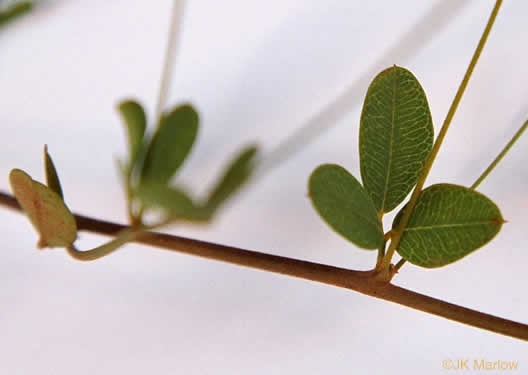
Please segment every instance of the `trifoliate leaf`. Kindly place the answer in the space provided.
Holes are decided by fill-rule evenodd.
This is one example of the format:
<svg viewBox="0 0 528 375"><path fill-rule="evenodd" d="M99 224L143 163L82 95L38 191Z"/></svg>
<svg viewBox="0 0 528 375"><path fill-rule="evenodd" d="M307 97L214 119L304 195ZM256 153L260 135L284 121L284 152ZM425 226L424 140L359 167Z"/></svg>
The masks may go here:
<svg viewBox="0 0 528 375"><path fill-rule="evenodd" d="M500 230L504 221L498 207L488 198L482 194L462 186L447 184L433 185L422 191L414 210L405 229L397 250L402 257L411 263L428 268L440 267L457 261L489 242ZM405 208L405 206L398 214L393 223L393 229L397 226Z"/></svg>
<svg viewBox="0 0 528 375"><path fill-rule="evenodd" d="M320 215L334 230L359 247L367 249L378 249L383 245L384 236L381 222L370 196L357 180L343 168L337 165L327 164L318 167L312 174L309 180L309 194L315 208Z"/></svg>
<svg viewBox="0 0 528 375"><path fill-rule="evenodd" d="M9 178L13 193L40 236L37 247L67 247L75 241L77 233L77 228L75 219L67 207L62 199L57 193L46 186L34 180L24 172L14 168L10 173Z"/></svg>
<svg viewBox="0 0 528 375"><path fill-rule="evenodd" d="M368 89L361 116L359 143L361 174L364 186L370 195L378 212L383 213L389 212L401 203L415 185L426 160L430 153L433 142L433 129L430 111L425 93L420 84L411 72L400 67L395 66L383 71L375 77Z"/></svg>

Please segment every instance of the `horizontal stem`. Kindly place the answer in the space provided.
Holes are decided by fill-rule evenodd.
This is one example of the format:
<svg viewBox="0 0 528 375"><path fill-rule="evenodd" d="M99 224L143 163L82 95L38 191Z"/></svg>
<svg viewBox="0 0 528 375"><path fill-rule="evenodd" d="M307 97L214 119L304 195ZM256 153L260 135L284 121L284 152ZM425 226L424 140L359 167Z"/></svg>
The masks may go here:
<svg viewBox="0 0 528 375"><path fill-rule="evenodd" d="M468 325L523 340L528 341L528 325L494 316L447 302L408 290L389 283L376 281L373 276L373 271L357 271L295 259L190 239L154 232L144 232L134 241L144 244L164 249L267 271L327 284L352 290L363 294L382 299ZM83 230L113 236L130 227L80 215L75 215L79 230ZM15 198L7 194L0 192L0 204L20 211L20 207Z"/></svg>

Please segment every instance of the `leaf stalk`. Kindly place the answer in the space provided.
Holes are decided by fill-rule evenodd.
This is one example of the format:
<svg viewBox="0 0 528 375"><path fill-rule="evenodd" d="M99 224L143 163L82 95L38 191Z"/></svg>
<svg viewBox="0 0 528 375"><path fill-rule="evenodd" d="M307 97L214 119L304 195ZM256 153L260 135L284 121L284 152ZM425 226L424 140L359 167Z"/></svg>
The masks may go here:
<svg viewBox="0 0 528 375"><path fill-rule="evenodd" d="M422 170L420 177L408 203L399 225L393 230L391 242L387 251L378 269L377 280L389 282L393 274L391 268L391 261L417 202L431 168L441 146L460 102L479 58L481 54L502 4L502 0L497 0L489 18L486 26L475 51L461 83L434 144L431 152Z"/></svg>

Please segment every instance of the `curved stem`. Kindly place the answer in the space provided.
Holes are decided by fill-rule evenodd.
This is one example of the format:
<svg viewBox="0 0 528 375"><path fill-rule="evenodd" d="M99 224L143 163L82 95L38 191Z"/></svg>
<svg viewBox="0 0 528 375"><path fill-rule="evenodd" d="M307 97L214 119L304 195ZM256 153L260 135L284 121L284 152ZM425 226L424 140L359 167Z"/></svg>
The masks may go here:
<svg viewBox="0 0 528 375"><path fill-rule="evenodd" d="M67 248L68 254L77 260L84 261L93 261L108 255L127 243L132 241L136 239L142 232L131 228L126 228L117 234L117 237L113 240L107 243L93 249L85 251L80 251L72 244Z"/></svg>
<svg viewBox="0 0 528 375"><path fill-rule="evenodd" d="M167 219L150 226L140 225L128 227L123 226L123 229L118 232L113 240L93 249L84 251L80 251L72 244L67 249L69 255L78 260L83 261L91 261L99 259L112 253L127 243L137 240L142 234L162 227L170 224L175 221L172 219ZM78 222L78 229L82 228ZM76 216L77 221L79 221L78 216Z"/></svg>
<svg viewBox="0 0 528 375"><path fill-rule="evenodd" d="M386 282L376 281L374 271L357 271L326 265L247 250L154 232L144 232L133 241L140 243L172 251L216 260L318 282L348 289L370 296L382 299L468 325L523 340L528 341L528 325L494 316L453 304L405 289ZM126 226L101 220L94 219L80 215L74 215L79 229L102 234L115 236L130 228ZM19 211L22 211L15 198L7 194L0 192L0 204Z"/></svg>
<svg viewBox="0 0 528 375"><path fill-rule="evenodd" d="M512 138L506 145L493 161L481 175L473 184L470 189L476 189L480 184L489 174L503 158L515 143L520 137L528 126L528 119L518 130Z"/></svg>
<svg viewBox="0 0 528 375"><path fill-rule="evenodd" d="M487 24L464 76L449 110L429 156L424 166L419 179L397 228L393 229L393 234L390 245L384 258L380 266L379 279L390 279L390 266L393 255L398 246L406 226L417 202L433 163L437 155L459 104L467 86L470 78L483 49L502 3L502 0L497 0L489 18Z"/></svg>

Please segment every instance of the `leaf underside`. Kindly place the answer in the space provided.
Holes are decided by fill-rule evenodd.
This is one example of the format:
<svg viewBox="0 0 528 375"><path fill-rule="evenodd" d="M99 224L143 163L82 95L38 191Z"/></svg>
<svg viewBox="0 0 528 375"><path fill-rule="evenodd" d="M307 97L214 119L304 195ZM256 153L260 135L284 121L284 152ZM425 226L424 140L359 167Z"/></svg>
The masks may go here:
<svg viewBox="0 0 528 375"><path fill-rule="evenodd" d="M357 179L340 166L331 164L326 164L318 167L312 174L309 180L309 194L315 208L321 217L338 233L359 247L366 249L376 249L381 247L383 243L383 232L382 225L371 199Z"/></svg>
<svg viewBox="0 0 528 375"><path fill-rule="evenodd" d="M428 268L440 267L457 261L489 242L500 230L504 221L498 207L484 195L466 187L449 184L437 184L423 190L399 244L398 253L406 260L416 265ZM398 214L393 223L393 228L396 227L403 213L405 206Z"/></svg>
<svg viewBox="0 0 528 375"><path fill-rule="evenodd" d="M9 178L12 190L19 203L35 228L40 233L39 247L66 247L70 245L75 241L77 234L77 228L75 219L67 207L62 199L57 193L46 186L34 180L24 172L14 168L10 173Z"/></svg>
<svg viewBox="0 0 528 375"><path fill-rule="evenodd" d="M383 213L390 212L401 203L416 184L418 178L432 147L433 141L433 128L431 116L425 92L418 81L411 72L400 67L394 66L383 71L375 77L368 89L361 116L359 142L361 175L364 187L370 195L378 212Z"/></svg>

